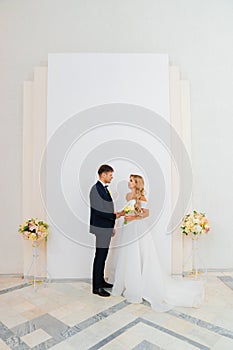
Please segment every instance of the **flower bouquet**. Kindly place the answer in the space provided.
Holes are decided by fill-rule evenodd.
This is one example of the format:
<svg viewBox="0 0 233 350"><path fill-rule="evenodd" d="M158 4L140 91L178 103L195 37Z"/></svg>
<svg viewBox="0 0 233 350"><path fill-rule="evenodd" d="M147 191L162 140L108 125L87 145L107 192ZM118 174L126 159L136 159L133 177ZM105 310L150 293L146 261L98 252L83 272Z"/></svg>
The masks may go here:
<svg viewBox="0 0 233 350"><path fill-rule="evenodd" d="M37 241L45 238L46 242L47 241L48 233L48 229L49 225L43 221L36 218L32 218L22 223L24 224L20 225L18 230L21 234L23 238L28 240Z"/></svg>
<svg viewBox="0 0 233 350"><path fill-rule="evenodd" d="M134 213L134 206L126 205L123 209L123 210L125 214ZM128 223L127 220L124 220L124 224L127 224Z"/></svg>
<svg viewBox="0 0 233 350"><path fill-rule="evenodd" d="M194 210L191 214L186 214L182 220L182 222L181 229L183 234L187 236L189 236L188 235L192 237L192 239L197 239L201 234L206 233L206 234L209 232L210 228L208 220L204 213L198 212Z"/></svg>

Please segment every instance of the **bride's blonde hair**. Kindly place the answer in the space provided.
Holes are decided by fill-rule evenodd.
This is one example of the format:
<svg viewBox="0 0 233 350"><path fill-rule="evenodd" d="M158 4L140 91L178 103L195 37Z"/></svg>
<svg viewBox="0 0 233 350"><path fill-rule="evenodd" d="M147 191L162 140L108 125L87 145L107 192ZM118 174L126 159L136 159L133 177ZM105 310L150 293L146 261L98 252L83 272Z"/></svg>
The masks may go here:
<svg viewBox="0 0 233 350"><path fill-rule="evenodd" d="M135 209L135 213L138 217L140 215L141 209L141 200L140 202L141 197L143 197L145 193L144 188L144 180L142 176L138 175L131 174L130 177L132 177L135 181L136 186L135 187L136 202L134 207Z"/></svg>

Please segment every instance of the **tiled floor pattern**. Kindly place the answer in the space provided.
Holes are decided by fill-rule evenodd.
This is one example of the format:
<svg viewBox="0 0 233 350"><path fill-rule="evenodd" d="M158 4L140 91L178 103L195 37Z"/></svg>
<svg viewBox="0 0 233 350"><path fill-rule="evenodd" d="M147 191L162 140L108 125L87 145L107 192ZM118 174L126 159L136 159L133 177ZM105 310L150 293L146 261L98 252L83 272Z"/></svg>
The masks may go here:
<svg viewBox="0 0 233 350"><path fill-rule="evenodd" d="M178 307L166 313L155 313L146 302L139 304L129 304L121 297L102 298L91 293L91 285L86 281L63 283L40 283L36 291L21 279L0 277L0 350L11 349L17 350L28 349L40 350L47 349L60 350L89 349L94 350L101 349L124 350L192 350L196 349L209 350L233 350L233 272L222 273L209 273L206 278L206 297L204 303L200 309Z"/></svg>

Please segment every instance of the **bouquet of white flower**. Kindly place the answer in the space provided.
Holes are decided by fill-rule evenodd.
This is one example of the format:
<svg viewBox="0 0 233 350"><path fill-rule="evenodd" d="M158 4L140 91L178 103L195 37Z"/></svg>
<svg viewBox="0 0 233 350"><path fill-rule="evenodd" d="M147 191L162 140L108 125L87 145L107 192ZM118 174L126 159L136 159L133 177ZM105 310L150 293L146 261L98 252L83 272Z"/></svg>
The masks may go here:
<svg viewBox="0 0 233 350"><path fill-rule="evenodd" d="M134 214L134 206L128 205L126 205L123 209L125 214L129 214L130 213ZM124 222L124 224L127 224L128 223L126 219Z"/></svg>
<svg viewBox="0 0 233 350"><path fill-rule="evenodd" d="M22 223L24 224L20 225L18 230L21 234L24 239L36 241L42 239L46 238L45 239L47 242L48 233L48 229L49 225L43 221L36 218L32 218Z"/></svg>
<svg viewBox="0 0 233 350"><path fill-rule="evenodd" d="M185 215L183 219L182 220L182 224L181 229L183 234L188 236L189 235L194 239L198 238L198 235L200 235L204 233L208 233L210 229L209 223L207 218L205 215L205 213L201 213L194 210L193 213Z"/></svg>

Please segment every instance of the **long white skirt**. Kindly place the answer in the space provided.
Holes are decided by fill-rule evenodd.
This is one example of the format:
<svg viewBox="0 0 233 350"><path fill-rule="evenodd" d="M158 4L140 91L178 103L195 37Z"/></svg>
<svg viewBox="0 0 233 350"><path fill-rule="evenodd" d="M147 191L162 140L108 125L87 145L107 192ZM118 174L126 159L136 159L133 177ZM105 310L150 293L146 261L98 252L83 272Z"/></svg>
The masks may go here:
<svg viewBox="0 0 233 350"><path fill-rule="evenodd" d="M118 296L123 295L129 303L141 303L143 299L149 302L154 310L161 312L167 311L175 306L194 307L200 307L204 298L204 286L203 281L180 280L174 279L165 272L160 263L157 251L151 232L141 235L145 229L142 222L145 220L136 220L122 226L118 231L115 244L118 247L113 249L112 256L110 261L109 276L109 282L114 284L112 291L112 295Z"/></svg>

